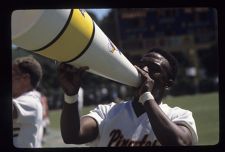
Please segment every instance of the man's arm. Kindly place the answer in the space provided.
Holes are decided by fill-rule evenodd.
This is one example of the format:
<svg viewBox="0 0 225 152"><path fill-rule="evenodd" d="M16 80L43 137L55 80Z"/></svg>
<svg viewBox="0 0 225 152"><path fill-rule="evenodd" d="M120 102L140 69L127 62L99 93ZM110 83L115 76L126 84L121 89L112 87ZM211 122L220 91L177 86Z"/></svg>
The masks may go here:
<svg viewBox="0 0 225 152"><path fill-rule="evenodd" d="M177 124L171 121L165 114L161 109L157 103L153 100L149 100L144 103L144 107L148 115L148 117L150 121L154 132L157 138L162 145L192 145L192 136L190 131L186 126Z"/></svg>
<svg viewBox="0 0 225 152"><path fill-rule="evenodd" d="M63 138L64 142L68 144L81 144L89 142L93 140L97 137L98 133L98 127L97 123L93 118L89 117L83 117L80 119L78 104L77 98L71 98L71 96L77 95L81 84L81 77L83 72L88 68L84 68L76 69L70 65L66 64L60 64L59 69L58 67L59 80L62 87L66 95L65 97L69 97L65 100L63 107L60 121L62 138Z"/></svg>
<svg viewBox="0 0 225 152"><path fill-rule="evenodd" d="M98 133L98 126L96 122L93 118L89 117L83 117L80 119L78 108L78 102L71 104L64 103L62 112L61 117L61 122L60 120L61 128L61 132L64 142L68 144L81 144L89 142L93 140L97 137Z"/></svg>
<svg viewBox="0 0 225 152"><path fill-rule="evenodd" d="M151 93L153 89L154 85L161 85L159 84L153 84L156 82L150 78L148 74L147 74L142 70L140 68L136 67L142 77L142 83L139 89L139 95L141 95L139 99L142 99L141 103L142 103L147 114L153 130L157 138L162 145L192 145L192 136L191 132L186 126L177 124L171 121L167 116L161 109L158 104L155 100L153 95ZM148 93L144 95L145 92L149 92ZM159 87L161 86L156 86Z"/></svg>

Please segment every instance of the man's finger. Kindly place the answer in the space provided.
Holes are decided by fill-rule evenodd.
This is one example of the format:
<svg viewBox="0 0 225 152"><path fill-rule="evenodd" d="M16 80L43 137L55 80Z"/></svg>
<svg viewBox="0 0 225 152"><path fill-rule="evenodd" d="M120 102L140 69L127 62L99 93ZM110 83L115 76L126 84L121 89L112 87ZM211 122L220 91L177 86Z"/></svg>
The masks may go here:
<svg viewBox="0 0 225 152"><path fill-rule="evenodd" d="M85 71L89 69L89 67L88 66L84 66L79 68L80 70Z"/></svg>
<svg viewBox="0 0 225 152"><path fill-rule="evenodd" d="M137 66L135 64L135 67L138 71L139 72L143 75L145 76L147 73L148 75L148 73Z"/></svg>
<svg viewBox="0 0 225 152"><path fill-rule="evenodd" d="M72 71L73 68L75 68L71 65L63 62L59 64L58 69L60 72L67 71Z"/></svg>
<svg viewBox="0 0 225 152"><path fill-rule="evenodd" d="M90 68L87 66L82 66L84 67L80 67L78 71L80 76L81 76Z"/></svg>

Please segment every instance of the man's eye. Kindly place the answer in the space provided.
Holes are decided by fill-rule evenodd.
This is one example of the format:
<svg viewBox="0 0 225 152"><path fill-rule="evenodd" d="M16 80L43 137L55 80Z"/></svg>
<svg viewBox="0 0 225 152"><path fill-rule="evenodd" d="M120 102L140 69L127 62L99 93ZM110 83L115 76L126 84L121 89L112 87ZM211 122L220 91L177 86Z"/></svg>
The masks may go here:
<svg viewBox="0 0 225 152"><path fill-rule="evenodd" d="M148 67L151 71L156 72L160 72L161 71L159 66L154 64L152 64L152 65Z"/></svg>

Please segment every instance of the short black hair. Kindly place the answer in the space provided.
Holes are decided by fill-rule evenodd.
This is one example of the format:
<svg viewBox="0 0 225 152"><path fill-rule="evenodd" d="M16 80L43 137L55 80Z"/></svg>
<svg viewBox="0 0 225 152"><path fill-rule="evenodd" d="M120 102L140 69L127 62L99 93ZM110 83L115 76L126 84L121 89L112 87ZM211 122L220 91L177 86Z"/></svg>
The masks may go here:
<svg viewBox="0 0 225 152"><path fill-rule="evenodd" d="M171 72L169 73L168 73L170 77L170 80L171 78L174 82L176 79L176 78L178 70L178 62L174 56L169 52L158 48L154 48L150 50L149 49L148 53L153 52L158 53L164 57L164 58L168 60L169 63L171 68Z"/></svg>
<svg viewBox="0 0 225 152"><path fill-rule="evenodd" d="M41 81L43 73L42 72L42 68L39 62L31 56L27 56L25 57L20 57L16 58L13 62L14 65L17 65L22 73L28 73L30 76L32 86L35 88L38 86L40 81Z"/></svg>

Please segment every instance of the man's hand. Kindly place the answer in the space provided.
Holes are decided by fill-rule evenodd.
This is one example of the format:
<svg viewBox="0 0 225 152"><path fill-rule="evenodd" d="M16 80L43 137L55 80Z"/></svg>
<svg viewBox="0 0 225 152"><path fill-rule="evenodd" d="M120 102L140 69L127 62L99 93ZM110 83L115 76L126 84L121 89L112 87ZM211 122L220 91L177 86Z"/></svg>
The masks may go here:
<svg viewBox="0 0 225 152"><path fill-rule="evenodd" d="M136 66L134 67L137 69L141 76L142 81L140 87L139 85L138 96L139 96L144 93L147 92L152 92L152 91L154 84L154 80L150 78L149 74L147 72Z"/></svg>
<svg viewBox="0 0 225 152"><path fill-rule="evenodd" d="M78 69L74 67L71 65L65 63L61 63L58 68L58 76L60 84L65 93L69 96L71 96L77 94L78 94L79 89L81 85L81 78L83 74L88 68L89 67L81 67Z"/></svg>

